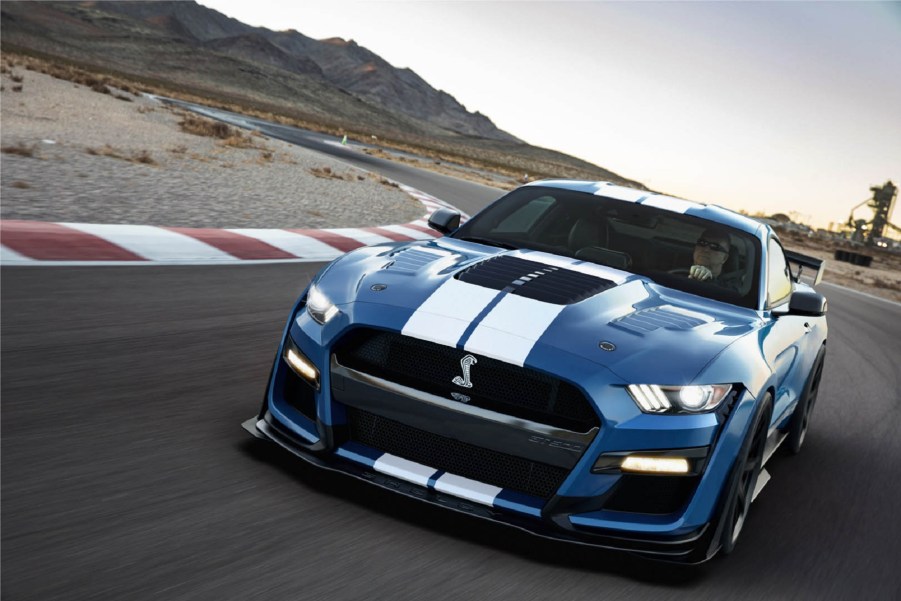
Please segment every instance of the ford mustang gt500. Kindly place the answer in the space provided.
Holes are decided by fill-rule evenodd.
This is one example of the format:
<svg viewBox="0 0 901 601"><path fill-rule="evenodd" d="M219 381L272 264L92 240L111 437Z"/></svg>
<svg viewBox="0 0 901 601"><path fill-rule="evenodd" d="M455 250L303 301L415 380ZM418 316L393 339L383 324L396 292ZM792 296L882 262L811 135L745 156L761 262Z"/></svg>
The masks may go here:
<svg viewBox="0 0 901 601"><path fill-rule="evenodd" d="M459 213L440 208L428 223L445 236L434 240L367 247L345 254L320 271L291 311L258 415L243 424L255 436L274 442L317 466L343 472L405 495L553 538L624 550L658 559L695 563L732 550L746 521L751 503L769 477L763 465L781 441L793 452L800 450L817 397L826 348L826 299L801 279L805 268L816 284L822 272L822 261L785 251L771 227L725 209L601 182L543 181L513 190L461 226Z"/></svg>

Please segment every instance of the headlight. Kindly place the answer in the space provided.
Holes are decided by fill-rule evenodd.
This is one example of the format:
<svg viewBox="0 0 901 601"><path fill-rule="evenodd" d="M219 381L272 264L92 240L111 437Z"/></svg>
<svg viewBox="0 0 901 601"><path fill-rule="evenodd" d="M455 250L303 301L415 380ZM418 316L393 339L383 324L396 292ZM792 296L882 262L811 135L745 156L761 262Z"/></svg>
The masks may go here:
<svg viewBox="0 0 901 601"><path fill-rule="evenodd" d="M731 385L695 385L678 387L641 384L641 385L628 385L627 390L641 410L646 413L661 413L679 411L696 413L710 411L716 408L723 400L731 390Z"/></svg>
<svg viewBox="0 0 901 601"><path fill-rule="evenodd" d="M327 296L319 290L317 286L311 285L308 291L306 305L307 311L314 320L320 324L324 325L334 317L339 312L336 306L331 302Z"/></svg>

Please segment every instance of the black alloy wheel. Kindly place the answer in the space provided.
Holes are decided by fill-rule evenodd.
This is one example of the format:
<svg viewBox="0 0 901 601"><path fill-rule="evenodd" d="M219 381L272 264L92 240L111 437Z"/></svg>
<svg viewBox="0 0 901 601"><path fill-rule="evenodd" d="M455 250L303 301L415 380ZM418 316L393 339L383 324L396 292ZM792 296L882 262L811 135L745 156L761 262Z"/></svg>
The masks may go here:
<svg viewBox="0 0 901 601"><path fill-rule="evenodd" d="M825 354L825 346L820 352L812 369L802 398L792 417L786 447L791 455L798 454L803 445L817 399L824 366Z"/></svg>
<svg viewBox="0 0 901 601"><path fill-rule="evenodd" d="M771 396L768 392L762 403L763 409L759 411L750 431L736 465L737 475L734 479L733 489L723 516L724 521L721 538L721 552L725 555L730 554L734 549L748 517L755 489L761 469L766 445L769 420L769 409L771 402Z"/></svg>

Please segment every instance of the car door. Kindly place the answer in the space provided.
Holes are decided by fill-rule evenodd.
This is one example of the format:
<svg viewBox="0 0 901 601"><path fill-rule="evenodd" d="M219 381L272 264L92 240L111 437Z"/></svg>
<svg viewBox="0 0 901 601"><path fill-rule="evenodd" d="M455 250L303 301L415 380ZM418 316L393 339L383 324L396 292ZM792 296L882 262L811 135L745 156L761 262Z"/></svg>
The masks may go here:
<svg viewBox="0 0 901 601"><path fill-rule="evenodd" d="M768 322L763 331L762 348L764 356L774 373L773 382L775 389L773 413L773 423L778 423L784 414L797 400L804 383L804 375L801 363L804 356L803 347L806 335L810 332L809 317L787 315L790 296L794 287L783 248L776 237L770 237L767 247L766 294L765 316Z"/></svg>

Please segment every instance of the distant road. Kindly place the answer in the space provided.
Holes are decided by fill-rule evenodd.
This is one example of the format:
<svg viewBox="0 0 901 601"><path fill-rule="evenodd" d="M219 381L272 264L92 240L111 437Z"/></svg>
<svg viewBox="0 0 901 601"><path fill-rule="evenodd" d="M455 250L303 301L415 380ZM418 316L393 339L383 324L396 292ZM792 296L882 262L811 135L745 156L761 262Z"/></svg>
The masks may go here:
<svg viewBox="0 0 901 601"><path fill-rule="evenodd" d="M274 123L226 111L222 111L168 98L166 102L192 110L199 110L202 114L219 119L240 127L251 127L270 137L281 140L330 155L362 168L379 173L389 178L416 188L455 205L466 213L473 214L490 202L499 198L505 191L429 171L421 170L408 165L368 155L352 147L344 147L335 143L337 139L330 135Z"/></svg>
<svg viewBox="0 0 901 601"><path fill-rule="evenodd" d="M735 555L688 573L618 555L538 540L521 533L442 511L343 477L316 472L283 453L250 440L239 424L259 408L265 380L290 304L318 268L311 264L196 267L0 268L2 292L2 554L4 599L48 600L455 599L897 599L901 594L901 524L896 511L901 494L901 369L901 306L823 284L829 300L829 349L821 396L804 451L797 458L776 458L767 466L773 478L755 505ZM345 157L473 212L499 193L481 186L357 154ZM314 146L318 134L284 132ZM348 151L324 143L330 155Z"/></svg>

